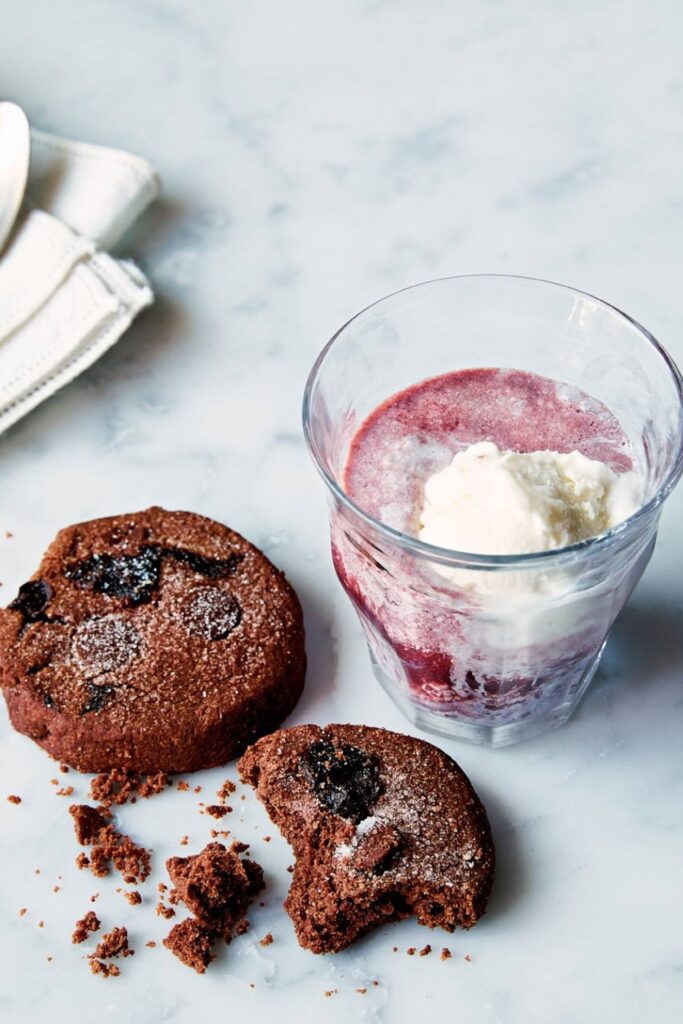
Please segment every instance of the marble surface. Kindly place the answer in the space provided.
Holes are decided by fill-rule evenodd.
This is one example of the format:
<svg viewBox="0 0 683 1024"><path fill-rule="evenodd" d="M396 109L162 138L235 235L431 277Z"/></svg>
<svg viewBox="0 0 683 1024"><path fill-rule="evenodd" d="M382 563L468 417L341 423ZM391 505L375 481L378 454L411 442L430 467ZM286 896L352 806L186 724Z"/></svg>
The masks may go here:
<svg viewBox="0 0 683 1024"><path fill-rule="evenodd" d="M0 577L6 597L34 570L39 554L59 526L72 521L155 503L198 510L229 522L263 547L294 581L305 604L311 661L308 688L292 722L354 720L410 730L373 681L358 625L333 575L327 548L325 498L302 442L298 411L305 375L320 346L347 317L380 295L429 277L479 271L523 273L560 280L599 294L634 314L683 361L680 269L683 163L683 25L676 0L467 2L374 0L230 2L4 0L1 88L43 129L139 151L161 171L165 196L122 247L150 273L158 303L98 365L0 439ZM111 880L76 873L67 799L55 795L54 777L84 793L88 780L66 775L0 718L1 1014L2 1022L112 1020L149 1024L217 1019L413 1022L420 1018L474 1023L678 1022L683 1014L682 950L683 644L681 489L669 500L654 561L614 631L598 678L571 723L559 732L497 753L441 740L466 769L490 809L499 855L498 878L489 912L475 930L448 938L408 922L385 928L337 957L317 958L297 948L282 908L290 853L252 797L238 802L228 827L251 842L268 876L267 906L254 909L251 932L234 943L203 978L180 965L161 947L145 949L169 927L152 910L164 858L187 832L193 849L204 843L212 821L198 814L199 794L174 792L122 811L123 825L154 848L156 869L141 908L128 907ZM91 977L69 933L96 890L104 925L127 924L137 951L116 981ZM405 956L407 946L451 947L452 961ZM219 770L192 778L209 793L227 773ZM270 930L276 941L264 950L257 940ZM11 791L23 796L19 808L4 800Z"/></svg>

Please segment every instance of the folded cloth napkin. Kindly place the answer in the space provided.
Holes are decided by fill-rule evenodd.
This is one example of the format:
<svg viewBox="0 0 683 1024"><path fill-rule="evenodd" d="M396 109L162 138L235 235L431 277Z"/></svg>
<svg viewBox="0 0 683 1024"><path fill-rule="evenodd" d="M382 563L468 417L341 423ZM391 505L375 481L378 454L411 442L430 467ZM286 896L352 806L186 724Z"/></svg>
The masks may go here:
<svg viewBox="0 0 683 1024"><path fill-rule="evenodd" d="M145 276L131 261L113 258L103 250L115 245L140 213L158 195L158 178L145 160L121 151L68 140L32 130L29 181L25 206L8 244L0 256L0 433L88 367L121 336L136 315L154 299Z"/></svg>

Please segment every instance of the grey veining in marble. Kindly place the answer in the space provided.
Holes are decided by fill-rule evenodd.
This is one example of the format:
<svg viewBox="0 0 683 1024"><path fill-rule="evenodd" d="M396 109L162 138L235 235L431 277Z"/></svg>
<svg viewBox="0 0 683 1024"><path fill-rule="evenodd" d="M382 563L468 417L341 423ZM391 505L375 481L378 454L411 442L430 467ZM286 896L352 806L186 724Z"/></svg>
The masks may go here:
<svg viewBox="0 0 683 1024"><path fill-rule="evenodd" d="M162 173L164 196L121 247L139 261L153 282L159 301L94 368L0 439L0 579L7 597L32 572L49 538L63 523L155 503L204 511L246 533L288 572L305 601L311 659L308 689L292 721L357 720L407 729L372 679L358 625L334 577L328 554L324 496L300 437L299 408L305 374L322 344L345 319L377 297L428 277L480 271L522 273L563 281L611 300L648 326L683 361L681 262L683 213L683 24L678 0L526 0L420 0L261 0L118 0L5 0L2 9L2 91L45 130L139 151ZM452 936L428 933L411 921L385 928L337 957L316 958L298 948L282 910L290 853L254 799L240 800L228 826L253 844L270 882L265 907L253 910L251 932L235 942L202 978L177 963L163 947L144 949L169 926L153 914L153 884L140 908L128 907L112 881L76 872L67 800L53 795L56 766L0 718L1 1019L8 1024L82 1019L181 1024L205 1018L407 1024L420 1019L475 1024L677 1023L683 1016L683 823L683 592L682 489L665 509L659 546L648 572L616 627L598 678L568 728L521 746L494 752L442 741L467 770L491 811L501 864L490 912L474 931ZM171 793L121 812L122 824L155 849L156 874L185 832L196 849L210 831L193 794ZM117 979L92 978L69 934L99 888L96 909L107 926L127 923L136 952ZM454 959L406 957L405 948L426 943L452 948ZM208 793L226 776L220 770L197 777ZM85 783L72 774L58 777L84 793ZM257 940L270 930L276 941L264 950ZM4 800L13 791L25 798L18 808ZM89 1018L76 1014L79 1000L88 1000Z"/></svg>

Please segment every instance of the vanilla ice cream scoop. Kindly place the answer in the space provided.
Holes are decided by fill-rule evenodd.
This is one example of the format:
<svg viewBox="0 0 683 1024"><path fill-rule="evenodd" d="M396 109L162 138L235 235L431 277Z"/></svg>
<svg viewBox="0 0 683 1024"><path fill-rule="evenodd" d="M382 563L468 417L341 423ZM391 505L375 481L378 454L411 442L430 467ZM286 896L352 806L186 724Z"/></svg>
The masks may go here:
<svg viewBox="0 0 683 1024"><path fill-rule="evenodd" d="M632 514L638 506L639 478L635 472L617 474L606 463L588 458L577 451L565 454L554 451L517 452L501 450L492 442L479 442L456 454L450 464L425 480L422 506L419 512L418 539L431 544L463 552L498 555L520 554L557 549L605 532Z"/></svg>

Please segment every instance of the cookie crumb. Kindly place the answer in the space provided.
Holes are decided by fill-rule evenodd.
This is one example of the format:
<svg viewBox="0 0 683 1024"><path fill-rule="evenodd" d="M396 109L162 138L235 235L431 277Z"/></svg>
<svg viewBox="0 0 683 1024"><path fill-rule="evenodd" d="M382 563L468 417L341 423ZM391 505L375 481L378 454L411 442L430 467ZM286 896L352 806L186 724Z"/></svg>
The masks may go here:
<svg viewBox="0 0 683 1024"><path fill-rule="evenodd" d="M270 842L272 838L270 835L267 835L263 837L263 841L268 843L269 842Z"/></svg>
<svg viewBox="0 0 683 1024"><path fill-rule="evenodd" d="M130 905L138 905L142 902L142 898L140 893L136 889L131 891L125 891L124 896Z"/></svg>
<svg viewBox="0 0 683 1024"><path fill-rule="evenodd" d="M92 959L97 959L102 960L120 956L127 957L133 955L135 951L129 946L127 929L124 925L123 927L114 927L109 933L105 933L91 956Z"/></svg>
<svg viewBox="0 0 683 1024"><path fill-rule="evenodd" d="M95 903L98 898L100 894L98 893L100 892L96 892L90 896L90 902Z"/></svg>
<svg viewBox="0 0 683 1024"><path fill-rule="evenodd" d="M21 908L19 911L19 916L22 917L27 913L27 908Z"/></svg>
<svg viewBox="0 0 683 1024"><path fill-rule="evenodd" d="M236 791L236 786L230 779L226 779L225 781L217 791L216 794L220 802L225 802L227 798Z"/></svg>
<svg viewBox="0 0 683 1024"><path fill-rule="evenodd" d="M428 955L433 951L431 945L427 944L419 952L419 956L424 957Z"/></svg>
<svg viewBox="0 0 683 1024"><path fill-rule="evenodd" d="M448 947L443 947L441 951L440 957L441 961L446 961L452 957L452 953Z"/></svg>
<svg viewBox="0 0 683 1024"><path fill-rule="evenodd" d="M148 775L143 782L141 782L138 788L138 792L143 798L147 799L164 791L170 781L166 772L161 771L154 774Z"/></svg>
<svg viewBox="0 0 683 1024"><path fill-rule="evenodd" d="M199 974L204 974L206 969L215 958L213 950L214 934L211 930L204 926L193 917L189 917L173 927L168 935L163 941L164 946L172 952L183 963L192 968Z"/></svg>
<svg viewBox="0 0 683 1024"><path fill-rule="evenodd" d="M184 846L188 845L189 841L189 836L187 835L183 835L179 841L179 845Z"/></svg>
<svg viewBox="0 0 683 1024"><path fill-rule="evenodd" d="M162 916L166 919L169 919L175 916L176 912L173 908L168 906L164 905L162 901L159 901L156 907L156 913L158 916Z"/></svg>
<svg viewBox="0 0 683 1024"><path fill-rule="evenodd" d="M202 786L200 785L198 785L194 787L194 793L197 794L201 792L202 790Z"/></svg>
<svg viewBox="0 0 683 1024"><path fill-rule="evenodd" d="M88 867L90 863L90 860L84 852L80 852L77 856L75 860L76 865L79 870L82 870Z"/></svg>
<svg viewBox="0 0 683 1024"><path fill-rule="evenodd" d="M204 813L211 815L214 819L222 819L226 814L231 812L232 808L228 805L213 804L206 807Z"/></svg>
<svg viewBox="0 0 683 1024"><path fill-rule="evenodd" d="M44 928L45 924L43 920L40 920L38 923L38 927L40 928Z"/></svg>
<svg viewBox="0 0 683 1024"><path fill-rule="evenodd" d="M398 948L399 947L395 946L392 948L392 952L396 953L397 951L398 953Z"/></svg>
<svg viewBox="0 0 683 1024"><path fill-rule="evenodd" d="M336 989L332 989L334 990L328 990L324 992L325 997L330 997L335 994L336 994L338 990Z"/></svg>
<svg viewBox="0 0 683 1024"><path fill-rule="evenodd" d="M156 947L156 943L154 940L150 940L146 942L146 947L150 948L154 948Z"/></svg>
<svg viewBox="0 0 683 1024"><path fill-rule="evenodd" d="M151 858L148 850L138 845L128 836L117 831L107 820L101 810L85 804L71 804L69 811L73 818L77 841L82 845L91 845L90 864L91 872L97 877L108 875L110 860L122 875L125 882L129 884L144 881L151 871Z"/></svg>
<svg viewBox="0 0 683 1024"><path fill-rule="evenodd" d="M112 976L117 978L120 974L120 968L115 964L108 964L101 960L89 958L89 962L91 971L94 975L101 975L106 978Z"/></svg>
<svg viewBox="0 0 683 1024"><path fill-rule="evenodd" d="M190 787L188 782L184 780L179 780L176 784L176 790L183 792L189 791Z"/></svg>
<svg viewBox="0 0 683 1024"><path fill-rule="evenodd" d="M7 800L14 805L18 805L22 803L22 798L15 794L11 794L7 796Z"/></svg>
<svg viewBox="0 0 683 1024"><path fill-rule="evenodd" d="M58 893L60 890L60 886L56 885L53 888L53 893Z"/></svg>
<svg viewBox="0 0 683 1024"><path fill-rule="evenodd" d="M366 994L368 990L366 989L368 988L357 988L356 991L357 993L362 994Z"/></svg>
<svg viewBox="0 0 683 1024"><path fill-rule="evenodd" d="M68 765L61 763L59 767L60 772L64 773L68 773L70 769Z"/></svg>
<svg viewBox="0 0 683 1024"><path fill-rule="evenodd" d="M465 961L470 962L471 962L472 959L470 954L466 954L464 957Z"/></svg>
<svg viewBox="0 0 683 1024"><path fill-rule="evenodd" d="M81 943L87 939L90 934L99 930L101 922L93 911L88 911L83 917L77 921L72 936L72 943L77 944Z"/></svg>
<svg viewBox="0 0 683 1024"><path fill-rule="evenodd" d="M272 935L273 934L269 932L261 939L259 944L263 947L267 947L271 945L274 940Z"/></svg>
<svg viewBox="0 0 683 1024"><path fill-rule="evenodd" d="M53 956L47 956L46 958L47 962L52 962L53 960Z"/></svg>
<svg viewBox="0 0 683 1024"><path fill-rule="evenodd" d="M414 956L416 952L416 948L414 947L409 947L406 951L408 956Z"/></svg>

